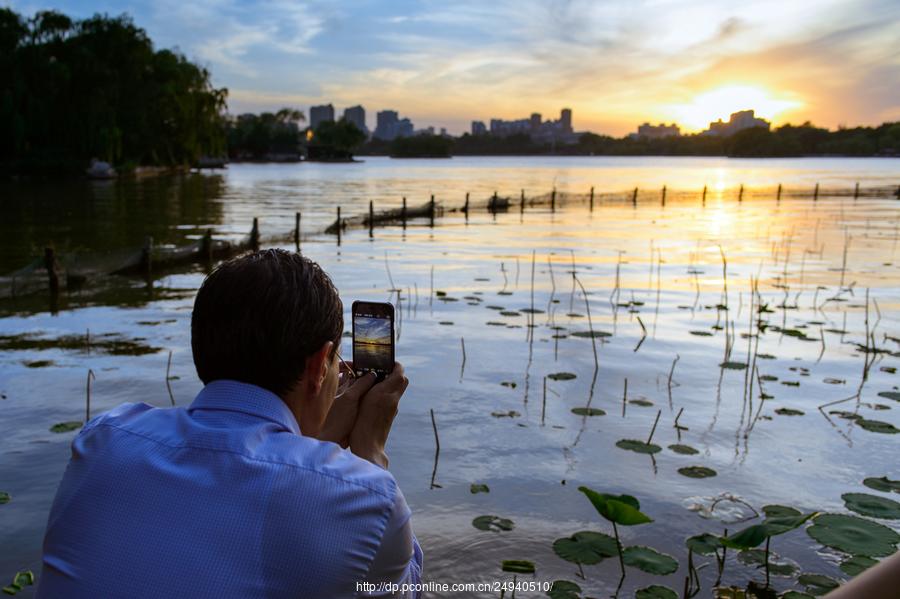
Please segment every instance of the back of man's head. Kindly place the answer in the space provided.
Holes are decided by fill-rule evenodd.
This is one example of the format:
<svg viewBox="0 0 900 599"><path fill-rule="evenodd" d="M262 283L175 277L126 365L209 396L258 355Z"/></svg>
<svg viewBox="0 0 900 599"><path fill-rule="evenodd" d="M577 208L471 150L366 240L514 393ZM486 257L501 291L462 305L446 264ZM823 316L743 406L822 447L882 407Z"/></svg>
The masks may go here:
<svg viewBox="0 0 900 599"><path fill-rule="evenodd" d="M297 253L276 249L269 249L245 255L222 263L205 279L195 299L191 327L191 342L194 362L200 379L206 384L217 379L231 379L256 385L269 390L283 398L301 380L307 358L329 340L338 346L343 329L343 305L331 280L317 264Z"/></svg>

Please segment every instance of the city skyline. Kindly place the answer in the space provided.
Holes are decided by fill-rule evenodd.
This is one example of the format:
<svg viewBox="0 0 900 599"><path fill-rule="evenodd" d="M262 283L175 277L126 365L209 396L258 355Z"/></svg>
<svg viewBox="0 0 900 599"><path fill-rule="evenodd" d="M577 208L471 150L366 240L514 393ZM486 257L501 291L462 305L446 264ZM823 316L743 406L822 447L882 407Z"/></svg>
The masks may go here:
<svg viewBox="0 0 900 599"><path fill-rule="evenodd" d="M203 0L193 3L138 0L125 5L111 0L50 0L43 2L16 0L4 4L29 15L40 9L56 9L76 17L128 12L160 48L176 47L211 70L215 85L229 87L229 111L235 114L332 103L343 108L363 103L373 113L390 108L414 121L444 128L457 135L469 130L473 120L516 119L534 112L554 115L563 104L578 114L579 129L619 136L633 132L640 122L677 122L683 133L700 132L711 122L747 108L776 126L809 120L828 129L900 120L900 4L883 0L802 2L786 3L767 0L734 7L706 0L656 3L519 2L432 4L423 1L384 3L362 1L332 4L314 2Z"/></svg>

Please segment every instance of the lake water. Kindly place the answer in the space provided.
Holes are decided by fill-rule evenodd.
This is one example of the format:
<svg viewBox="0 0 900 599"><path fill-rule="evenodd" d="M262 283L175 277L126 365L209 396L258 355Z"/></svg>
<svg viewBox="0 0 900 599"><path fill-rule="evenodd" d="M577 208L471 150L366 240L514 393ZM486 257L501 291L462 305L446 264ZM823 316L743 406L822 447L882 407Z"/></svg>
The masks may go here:
<svg viewBox="0 0 900 599"><path fill-rule="evenodd" d="M635 495L653 523L619 529L624 546L644 545L674 556L680 567L673 575L652 575L630 566L619 596L630 598L639 587L660 583L681 591L687 571L687 536L737 530L760 520L732 521L753 512L743 503L725 499L711 515L696 509L727 493L759 511L767 504L849 514L840 495L855 492L891 497L862 485L864 477L900 478L898 463L900 318L899 202L888 189L900 184L900 161L889 159L734 160L706 158L597 158L525 157L403 161L372 157L359 164L232 165L226 172L127 182L49 184L21 183L0 185L0 274L23 268L53 242L66 264L103 268L139 248L148 234L160 245L188 243L211 227L217 237L239 240L258 216L263 239L285 238L303 212L302 251L330 272L344 300L346 331L353 299L390 300L397 306L397 355L411 379L388 445L392 469L414 511L414 526L425 553L426 579L443 583L512 580L500 567L503 559L531 560L537 569L519 580L576 581L590 597L609 595L620 583L617 558L580 568L554 554L553 541L585 529L613 534L577 487ZM50 433L54 423L84 420L86 379L90 368L92 414L131 400L170 406L166 375L171 350L171 397L186 406L201 387L192 365L189 332L191 300L206 271L199 265L160 274L149 286L140 278L90 276L81 290L63 295L54 314L44 294L0 300L0 387L4 434L0 441L0 490L12 496L0 509L0 583L26 568L39 575L42 529L75 432ZM790 576L772 576L775 589L797 588L800 571L847 579L838 566L842 555L796 530L772 540L772 550L798 570ZM377 209L426 203L431 195L448 209L431 227L423 220L368 231L350 228L340 239L322 233L340 205L345 216L363 214L372 199ZM765 575L729 551L722 583L742 586ZM652 441L663 449L652 456L618 448L619 439L646 440L659 413ZM484 514L513 520L512 531L479 531L471 521ZM696 558L705 597L716 578L715 559ZM491 215L482 208L492 193L513 198L510 211ZM717 475L698 480L677 471L692 466L711 468ZM571 411L579 406L601 409L606 415L582 416ZM694 455L677 454L667 446L678 443L697 449ZM556 188L558 203L529 203ZM468 191L473 205L468 220L458 211ZM436 470L432 411L441 441ZM470 493L471 484L486 484L489 493ZM522 189L530 201L523 212L517 203ZM587 193L593 185L597 195L591 211ZM875 519L897 530L897 520ZM852 198L857 181L864 193Z"/></svg>

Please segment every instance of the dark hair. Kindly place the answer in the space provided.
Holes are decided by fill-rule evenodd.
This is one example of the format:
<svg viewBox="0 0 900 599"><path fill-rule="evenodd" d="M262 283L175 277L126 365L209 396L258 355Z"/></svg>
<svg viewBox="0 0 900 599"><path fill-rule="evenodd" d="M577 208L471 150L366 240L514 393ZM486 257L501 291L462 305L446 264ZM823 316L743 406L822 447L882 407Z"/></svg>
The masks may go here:
<svg viewBox="0 0 900 599"><path fill-rule="evenodd" d="M329 277L318 264L299 254L278 249L267 249L238 257L220 264L204 281L195 298L191 324L191 341L194 363L199 377L205 384L218 379L231 379L256 385L269 390L283 398L301 379L308 358L327 341L332 341L336 352L343 330L343 307L337 291Z"/></svg>

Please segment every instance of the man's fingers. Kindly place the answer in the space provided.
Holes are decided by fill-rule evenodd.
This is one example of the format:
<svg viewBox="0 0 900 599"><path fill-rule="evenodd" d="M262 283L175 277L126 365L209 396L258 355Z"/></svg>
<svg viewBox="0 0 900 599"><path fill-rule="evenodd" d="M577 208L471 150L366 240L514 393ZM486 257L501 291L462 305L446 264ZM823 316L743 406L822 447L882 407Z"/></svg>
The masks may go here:
<svg viewBox="0 0 900 599"><path fill-rule="evenodd" d="M374 385L377 377L374 373L369 372L353 380L344 393L344 395L350 395L357 400L367 393Z"/></svg>

